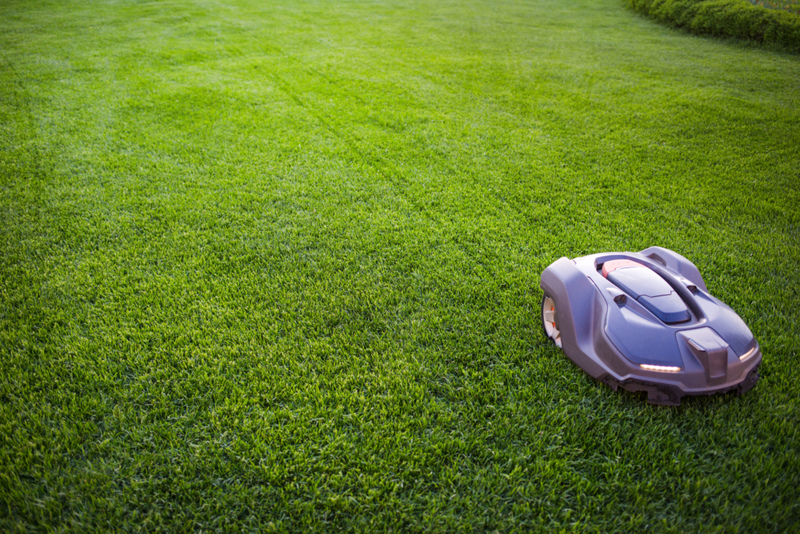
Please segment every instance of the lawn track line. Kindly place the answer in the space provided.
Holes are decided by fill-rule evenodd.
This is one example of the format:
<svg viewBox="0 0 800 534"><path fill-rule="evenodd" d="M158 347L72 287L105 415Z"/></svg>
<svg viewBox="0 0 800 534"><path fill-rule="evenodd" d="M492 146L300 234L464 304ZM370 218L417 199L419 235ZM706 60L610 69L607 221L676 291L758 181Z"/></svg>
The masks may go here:
<svg viewBox="0 0 800 534"><path fill-rule="evenodd" d="M291 88L289 83L284 80L275 80L283 91L311 114L333 134L341 138L356 152L360 154L365 152L371 155L371 159L366 160L384 179L393 183L401 190L406 191L411 180L387 159L376 154L376 146L353 134L345 134L343 126L334 126L333 121L318 112L314 111L314 107L309 105L300 98L300 91ZM273 44L272 49L277 50L303 68L305 72L327 81L337 81L329 75L281 49ZM411 67L410 63L401 61L407 71L435 83L444 90L441 80L434 78L427 72L419 68ZM484 188L484 192L498 200L498 205L508 205L506 201L502 200L499 195L486 188L482 181L474 180L471 185L479 185ZM364 108L368 107L366 102L356 93L338 91L338 93L358 101ZM454 166L449 165L446 167L454 177L463 173L457 172ZM352 60L361 64L366 72L369 64L360 59ZM492 109L506 111L495 104ZM456 93L451 90L446 90L451 96ZM514 207L520 214L524 214L520 208ZM303 18L305 24L313 23ZM393 176L401 177L401 180L394 179ZM419 206L419 202L415 202L414 206Z"/></svg>
<svg viewBox="0 0 800 534"><path fill-rule="evenodd" d="M413 194L409 187L410 179L388 159L377 154L377 147L353 133L347 133L345 127L335 125L334 122L303 100L300 90L273 72L269 76L278 88L327 130L347 145L351 153L366 164L385 181L392 184L396 190L408 200L415 213L421 214L432 223L441 224L442 219L434 216L417 194ZM480 188L484 193L477 195L483 199L490 198L494 200L493 207L510 207L524 219L531 220L520 207L512 205L502 199L500 195L490 190L480 180L473 180L472 186ZM322 80L336 82L331 77L290 54L273 43L270 48L296 64L307 73ZM490 268L494 264L476 257L464 245L458 245L462 252L470 256L474 268L477 268L487 276L495 278L504 273L501 266ZM357 101L366 107L366 102L355 93L344 92L337 90L338 94L342 94ZM445 168L454 176L460 175L456 168L445 162ZM539 281L531 280L530 287L534 287ZM485 238L480 243L486 243L491 241Z"/></svg>
<svg viewBox="0 0 800 534"><path fill-rule="evenodd" d="M350 150L373 169L380 176L408 199L415 212L423 215L431 222L440 224L443 219L435 217L423 200L409 188L410 180L389 160L377 154L377 147L354 134L347 134L344 126L335 126L333 121L302 100L299 91L295 89L286 81L274 74L269 75L281 90L336 137L346 143ZM509 207L518 214L518 219L536 222L538 219L529 215L522 207L508 202L498 193L490 189L481 180L472 180L471 185L480 189L481 193L476 196L482 199L493 199L492 207L503 209ZM305 63L288 53L281 51L284 56L291 59L308 73L326 81L332 81L331 77ZM499 265L496 269L489 269L490 262L480 261L477 257L472 256L473 265L480 268L488 275L495 277L501 273ZM454 176L464 175L455 166L445 161L444 169ZM355 93L338 92L360 102L366 106L365 102ZM469 250L460 245L462 252L471 254ZM530 287L535 286L537 280L531 280ZM420 70L415 72L427 78ZM490 240L484 239L481 243L486 243ZM524 235L524 231L517 234ZM273 44L273 49L277 49Z"/></svg>
<svg viewBox="0 0 800 534"><path fill-rule="evenodd" d="M303 110L348 147L355 160L360 160L367 164L379 176L385 181L393 185L396 190L410 200L418 213L423 213L430 221L437 222L432 214L427 210L412 196L408 194L408 178L394 165L387 159L377 154L376 147L365 140L352 133L347 133L343 127L334 125L330 118L319 112L302 98L301 92L287 80L275 73L270 73L269 77L277 87ZM305 72L322 80L331 81L331 77L291 54L274 43L270 43L269 49L278 53L298 66ZM340 93L359 102L362 106L366 107L366 102L356 93ZM262 43L251 36L250 42L255 50L263 47ZM296 15L296 19L300 20L300 16ZM308 20L303 21L308 24Z"/></svg>
<svg viewBox="0 0 800 534"><path fill-rule="evenodd" d="M329 132L342 141L348 146L352 154L364 162L386 181L394 185L398 191L407 191L407 181L395 177L403 177L402 173L388 161L374 154L374 146L355 135L345 133L343 129L336 127L320 113L314 110L313 106L307 105L300 96L299 91L292 89L291 85L274 73L269 76L281 91L288 96L300 107L311 116ZM328 78L307 68L306 71L325 79Z"/></svg>
<svg viewBox="0 0 800 534"><path fill-rule="evenodd" d="M348 146L353 154L356 155L386 181L392 184L396 190L405 196L416 213L421 214L434 223L441 223L441 218L437 218L418 197L410 192L408 185L409 181L400 170L387 159L377 155L376 147L355 135L346 133L344 128L334 126L332 122L304 102L297 91L292 89L290 85L275 74L270 74L271 77L278 87L326 129ZM501 199L499 195L489 191L480 181L472 184L481 188L484 193L483 197L493 198L496 206L502 207L510 205ZM487 262L483 262L474 257L472 259L474 266L478 267L489 276L497 276L500 268L490 270ZM515 206L511 206L519 216L525 215L521 208ZM324 75L307 68L306 70L324 79L329 79ZM453 166L446 164L446 169L451 171L453 175L458 174ZM461 246L462 251L470 255L469 250Z"/></svg>

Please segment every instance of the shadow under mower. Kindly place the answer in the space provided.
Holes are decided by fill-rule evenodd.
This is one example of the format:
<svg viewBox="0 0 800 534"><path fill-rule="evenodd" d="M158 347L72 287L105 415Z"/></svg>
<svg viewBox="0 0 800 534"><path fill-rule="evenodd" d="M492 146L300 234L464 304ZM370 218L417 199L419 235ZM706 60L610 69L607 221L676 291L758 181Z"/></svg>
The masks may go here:
<svg viewBox="0 0 800 534"><path fill-rule="evenodd" d="M564 256L543 270L540 285L544 293L542 301L542 320L545 333L576 364L592 377L616 390L620 387L633 392L646 391L649 403L676 406L688 395L707 395L732 391L743 394L750 390L760 378L757 371L762 359L758 343L742 319L729 307L709 294L697 267L679 254L661 247L652 247L637 253L621 252L593 254L570 260Z"/></svg>

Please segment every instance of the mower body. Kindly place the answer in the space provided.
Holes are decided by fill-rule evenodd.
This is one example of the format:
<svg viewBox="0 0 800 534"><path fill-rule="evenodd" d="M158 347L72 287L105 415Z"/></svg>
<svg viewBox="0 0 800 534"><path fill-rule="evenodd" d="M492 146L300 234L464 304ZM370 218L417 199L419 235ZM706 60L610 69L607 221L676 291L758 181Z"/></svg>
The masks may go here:
<svg viewBox="0 0 800 534"><path fill-rule="evenodd" d="M595 254L574 259L560 258L542 272L540 285L544 292L542 314L545 331L573 362L594 378L616 390L620 387L630 391L645 391L652 404L679 405L683 396L703 395L733 391L743 394L753 387L759 378L757 370L762 358L758 343L742 319L729 307L709 294L698 269L681 255L661 247L652 247L637 253L624 252Z"/></svg>

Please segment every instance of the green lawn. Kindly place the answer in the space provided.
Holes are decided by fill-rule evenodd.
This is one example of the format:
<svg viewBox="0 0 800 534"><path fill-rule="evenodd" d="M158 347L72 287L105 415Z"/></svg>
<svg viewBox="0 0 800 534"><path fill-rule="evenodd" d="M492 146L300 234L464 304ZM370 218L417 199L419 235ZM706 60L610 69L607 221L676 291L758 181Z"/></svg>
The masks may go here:
<svg viewBox="0 0 800 534"><path fill-rule="evenodd" d="M5 531L416 531L548 530L718 532L798 531L800 519L800 57L691 35L650 22L614 0L326 1L190 0L132 1L3 0L0 10L0 528ZM539 315L539 273L555 259L611 250L640 250L653 244L672 248L697 264L711 291L741 314L763 347L762 380L748 395L688 399L678 408L656 407L592 381L543 336Z"/></svg>

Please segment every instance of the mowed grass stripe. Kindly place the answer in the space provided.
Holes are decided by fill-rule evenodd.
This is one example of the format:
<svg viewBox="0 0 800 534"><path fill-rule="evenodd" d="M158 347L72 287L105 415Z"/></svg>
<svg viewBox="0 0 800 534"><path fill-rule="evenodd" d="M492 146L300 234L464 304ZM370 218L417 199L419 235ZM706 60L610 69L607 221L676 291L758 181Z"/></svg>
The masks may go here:
<svg viewBox="0 0 800 534"><path fill-rule="evenodd" d="M5 5L2 38L3 125L3 255L2 499L8 528L279 529L475 529L584 528L595 530L791 529L797 516L797 267L797 61L792 57L686 36L650 23L609 2L389 3L305 2L288 4L177 2ZM742 314L764 347L763 381L746 398L689 399L680 410L655 410L633 395L615 394L586 377L543 339L538 323L538 273L555 258L608 249L634 250L654 244L672 247L697 262L713 291Z"/></svg>

